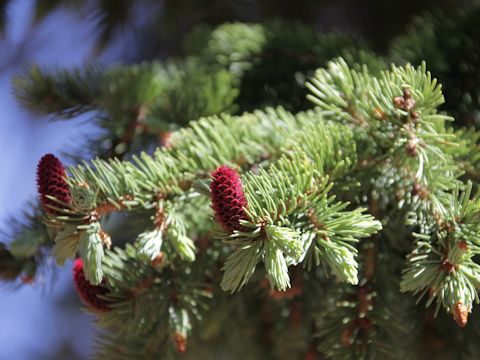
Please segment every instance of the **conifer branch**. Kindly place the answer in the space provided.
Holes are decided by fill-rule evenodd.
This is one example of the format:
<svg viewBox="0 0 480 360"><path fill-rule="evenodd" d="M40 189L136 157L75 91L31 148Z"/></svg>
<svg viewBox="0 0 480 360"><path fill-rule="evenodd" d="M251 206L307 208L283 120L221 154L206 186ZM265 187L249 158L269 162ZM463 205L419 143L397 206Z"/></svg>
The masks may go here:
<svg viewBox="0 0 480 360"><path fill-rule="evenodd" d="M105 151L98 158L70 167L67 175L58 159L48 155L38 177L45 226L39 225L39 217L8 246L0 245L0 278L9 280L34 273L49 248L59 265L76 257L74 277L77 291L107 333L98 337L98 358L176 358L191 345L205 346L221 359L233 355L224 348L241 342L252 356L266 356L242 330L247 325L261 328L263 341L274 349L268 353L321 355L330 358L402 358L410 356L407 335L415 330L409 315L413 309L408 292L435 304L435 314L443 307L462 328L478 298L480 270L476 257L480 251L480 192L472 197L474 185L462 181L477 178L478 136L474 130L451 130L451 118L437 110L445 103L441 88L422 63L418 68L409 65L384 68L383 60L359 49L356 39L342 35L318 36L311 28L274 22L263 25L233 23L197 31L186 44L187 59L101 69L47 71L35 68L15 80L17 96L27 108L64 119L92 111L111 142L108 156L116 154L121 158L105 160ZM317 70L307 85L315 110L293 114L280 107L233 116L228 114L270 103L283 103L288 110L308 106L296 95L303 92L304 80L333 56L343 55ZM123 250L108 225L118 211L129 220L142 218ZM278 329L289 328L287 335L302 340L316 330L318 338L285 351ZM167 144L151 153L132 154L145 144L157 144L159 134L174 130ZM292 78L277 80L283 64L291 70Z"/></svg>

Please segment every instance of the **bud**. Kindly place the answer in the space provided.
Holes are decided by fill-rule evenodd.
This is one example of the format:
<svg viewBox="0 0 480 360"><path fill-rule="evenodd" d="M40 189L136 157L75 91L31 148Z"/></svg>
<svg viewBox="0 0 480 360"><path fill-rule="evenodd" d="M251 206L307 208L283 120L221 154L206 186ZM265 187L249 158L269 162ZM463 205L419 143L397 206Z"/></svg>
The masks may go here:
<svg viewBox="0 0 480 360"><path fill-rule="evenodd" d="M398 96L393 99L393 103L396 108L401 108L403 109L405 102L404 98L400 96Z"/></svg>
<svg viewBox="0 0 480 360"><path fill-rule="evenodd" d="M96 200L96 195L97 195L94 191L90 189L89 185L85 183L86 184L81 184L77 186L74 186L71 190L72 204L74 208L83 211L87 211L91 210L95 208Z"/></svg>
<svg viewBox="0 0 480 360"><path fill-rule="evenodd" d="M417 154L417 141L409 140L405 148L407 155L411 157L415 157Z"/></svg>
<svg viewBox="0 0 480 360"><path fill-rule="evenodd" d="M467 324L468 316L468 307L460 302L457 302L454 307L453 312L453 317L459 327L463 327Z"/></svg>
<svg viewBox="0 0 480 360"><path fill-rule="evenodd" d="M174 336L174 340L176 348L179 353L183 353L186 351L186 347L187 339L185 335L181 333L177 332Z"/></svg>

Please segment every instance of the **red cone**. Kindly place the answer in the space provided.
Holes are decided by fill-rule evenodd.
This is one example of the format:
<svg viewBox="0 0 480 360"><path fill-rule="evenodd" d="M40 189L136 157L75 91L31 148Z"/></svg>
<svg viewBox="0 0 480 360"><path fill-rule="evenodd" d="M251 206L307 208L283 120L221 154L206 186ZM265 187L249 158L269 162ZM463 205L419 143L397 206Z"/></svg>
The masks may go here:
<svg viewBox="0 0 480 360"><path fill-rule="evenodd" d="M104 295L108 293L108 289L104 286L100 285L92 285L85 277L83 269L83 262L81 258L75 260L73 271L73 277L76 291L83 302L88 306L96 310L101 312L105 312L110 310L109 306L110 302L98 297L98 295Z"/></svg>
<svg viewBox="0 0 480 360"><path fill-rule="evenodd" d="M215 217L217 221L223 228L227 232L232 232L235 230L241 230L240 220L248 218L243 208L247 207L247 203L239 174L233 169L225 165L223 165L215 170L212 174L213 180L210 187L212 200L212 207L215 213Z"/></svg>
<svg viewBox="0 0 480 360"><path fill-rule="evenodd" d="M50 214L55 214L58 212L48 206L50 205L58 207L62 206L60 204L47 198L47 196L52 196L61 201L68 204L71 200L70 189L65 179L67 175L64 167L58 158L51 154L44 155L39 162L37 168L37 180L38 192L40 196L40 201L44 211Z"/></svg>

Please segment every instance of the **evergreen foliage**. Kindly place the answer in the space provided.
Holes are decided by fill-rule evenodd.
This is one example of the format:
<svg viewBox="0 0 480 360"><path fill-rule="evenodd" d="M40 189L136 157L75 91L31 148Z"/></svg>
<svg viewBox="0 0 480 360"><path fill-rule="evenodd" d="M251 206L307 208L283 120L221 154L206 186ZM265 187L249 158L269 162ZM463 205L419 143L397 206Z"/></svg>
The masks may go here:
<svg viewBox="0 0 480 360"><path fill-rule="evenodd" d="M427 62L429 68L444 86L444 92L446 99L445 109L452 115L465 124L479 126L480 121L479 114L480 100L478 67L480 56L477 44L480 39L480 33L476 21L480 13L480 7L477 2L450 14L446 14L438 11L433 14L429 13L415 18L405 34L394 40L392 47L392 57L397 61L408 61L414 64L418 64L423 61Z"/></svg>
<svg viewBox="0 0 480 360"><path fill-rule="evenodd" d="M97 157L68 167L67 182L72 201L63 201L51 193L45 195L49 207L19 228L11 244L0 246L0 279L11 281L23 274L33 276L49 251L60 265L80 255L85 278L93 286L106 286L99 299L109 304L109 312L95 312L98 325L106 330L97 336L96 357L102 359L184 358L274 358L391 359L420 358L435 351L435 341L444 343L445 354L466 357L480 349L472 339L478 332L478 321L469 315L479 300L480 194L477 187L478 133L471 129L453 129L454 119L439 110L445 102L441 86L427 69L430 63L390 65L367 49L363 42L341 34L320 35L309 27L276 21L263 24L228 23L214 28L200 27L187 37L183 59L108 68L90 67L83 70L47 70L36 67L14 78L16 93L22 104L36 112L69 119L88 111L106 133L92 144ZM235 227L216 224L214 212L234 202L217 200L216 196L230 196L227 185L215 194L212 212L212 173L225 164L235 176L235 196L239 195L239 178L246 203ZM125 245L118 241L111 223L116 214L122 212L138 232ZM407 42L419 40L409 34L396 42L393 59ZM161 133L173 131L167 142L158 140ZM431 328L436 322L441 330L432 335ZM452 327L453 319L465 329Z"/></svg>

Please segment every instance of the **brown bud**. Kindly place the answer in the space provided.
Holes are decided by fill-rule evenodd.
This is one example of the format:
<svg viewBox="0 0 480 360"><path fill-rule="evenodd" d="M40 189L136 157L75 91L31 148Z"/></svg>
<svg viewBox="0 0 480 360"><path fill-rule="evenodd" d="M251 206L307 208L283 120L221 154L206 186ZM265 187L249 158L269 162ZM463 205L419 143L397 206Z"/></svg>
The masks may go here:
<svg viewBox="0 0 480 360"><path fill-rule="evenodd" d="M401 90L403 90L403 96L405 99L409 99L412 98L412 95L410 90L406 87L405 87Z"/></svg>
<svg viewBox="0 0 480 360"><path fill-rule="evenodd" d="M442 216L438 211L434 210L432 214L434 219L438 225L438 226L442 227L443 225L443 220Z"/></svg>
<svg viewBox="0 0 480 360"><path fill-rule="evenodd" d="M417 196L421 199L423 200L427 199L429 194L428 191L427 187L423 186L419 183L415 183L412 190L412 196Z"/></svg>
<svg viewBox="0 0 480 360"><path fill-rule="evenodd" d="M407 111L409 111L415 108L416 104L415 100L412 98L406 98L404 102L404 106L403 109Z"/></svg>
<svg viewBox="0 0 480 360"><path fill-rule="evenodd" d="M382 120L386 120L387 118L386 114L381 109L377 108L376 107L373 111L373 114L376 119Z"/></svg>
<svg viewBox="0 0 480 360"><path fill-rule="evenodd" d="M181 333L177 332L174 336L174 340L176 348L179 353L184 353L186 350L186 343L187 339L185 335Z"/></svg>
<svg viewBox="0 0 480 360"><path fill-rule="evenodd" d="M399 96L398 96L393 99L393 103L396 108L404 108L405 101L403 97Z"/></svg>
<svg viewBox="0 0 480 360"><path fill-rule="evenodd" d="M453 317L459 327L463 327L467 324L468 316L468 307L460 302L457 302L454 307L453 312Z"/></svg>
<svg viewBox="0 0 480 360"><path fill-rule="evenodd" d="M449 221L444 224L445 228L445 230L449 233L453 233L455 230L455 224Z"/></svg>
<svg viewBox="0 0 480 360"><path fill-rule="evenodd" d="M441 267L443 270L450 274L451 273L455 272L457 270L457 266L456 264L452 264L448 259L449 258L445 258L442 262Z"/></svg>
<svg viewBox="0 0 480 360"><path fill-rule="evenodd" d="M466 241L464 240L463 240L459 242L458 245L459 249L461 249L465 251L469 250L468 249L468 245Z"/></svg>
<svg viewBox="0 0 480 360"><path fill-rule="evenodd" d="M412 140L410 140L407 144L405 148L407 155L411 157L416 157L417 155L417 142Z"/></svg>
<svg viewBox="0 0 480 360"><path fill-rule="evenodd" d="M411 193L412 196L419 195L420 191L421 193L422 188L421 184L417 182L415 183L414 183Z"/></svg>

